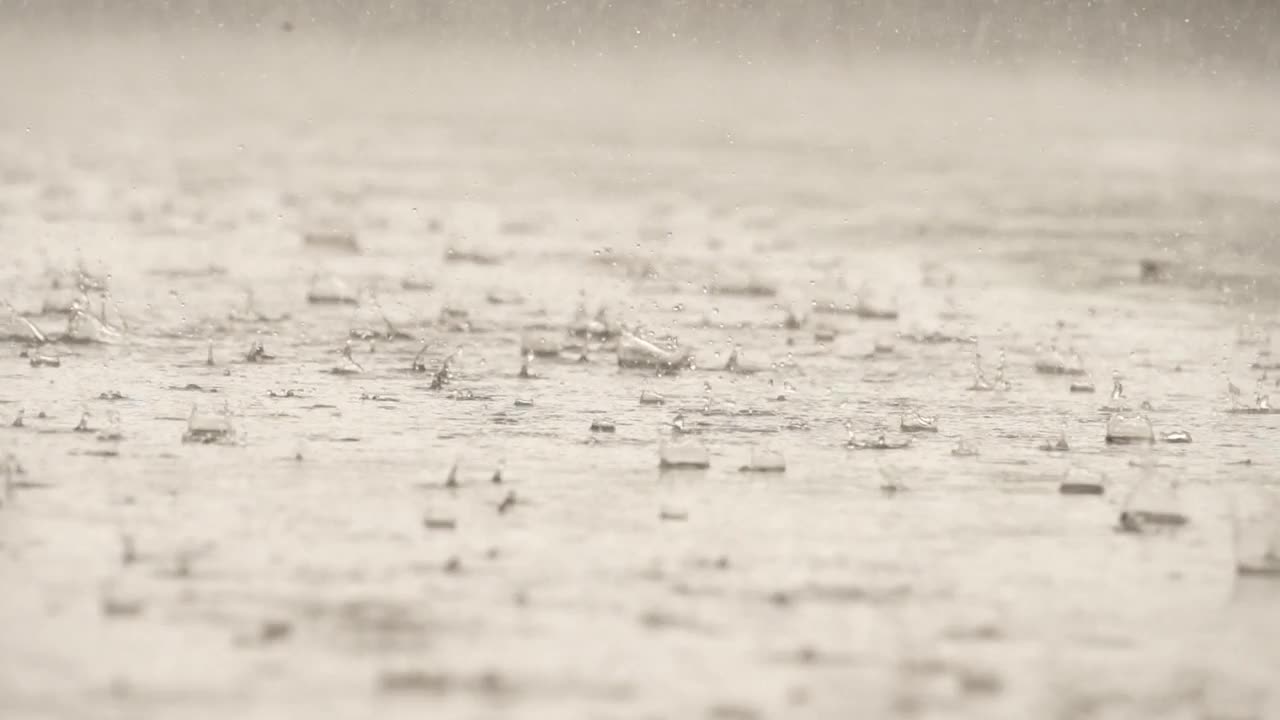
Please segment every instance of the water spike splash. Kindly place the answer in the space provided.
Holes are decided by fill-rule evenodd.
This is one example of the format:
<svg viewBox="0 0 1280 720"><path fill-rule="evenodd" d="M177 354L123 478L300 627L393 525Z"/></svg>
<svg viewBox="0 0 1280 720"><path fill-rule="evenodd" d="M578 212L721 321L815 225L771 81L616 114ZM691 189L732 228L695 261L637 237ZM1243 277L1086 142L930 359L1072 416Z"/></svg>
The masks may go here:
<svg viewBox="0 0 1280 720"><path fill-rule="evenodd" d="M1065 422L1056 440L1049 440L1042 444L1039 449L1046 452L1065 452L1070 451L1070 446L1067 440Z"/></svg>
<svg viewBox="0 0 1280 720"><path fill-rule="evenodd" d="M1124 390L1119 371L1113 371L1113 387L1110 396L1111 403L1119 403L1118 407L1122 407L1125 400Z"/></svg>
<svg viewBox="0 0 1280 720"><path fill-rule="evenodd" d="M993 384L985 378L982 362L982 356L980 352L975 352L974 357L973 366L974 378L973 382L968 389L971 391L990 391L995 389Z"/></svg>
<svg viewBox="0 0 1280 720"><path fill-rule="evenodd" d="M274 356L270 355L266 352L262 340L256 338L251 345L245 356L245 361L249 363L258 363L268 361L274 359Z"/></svg>
<svg viewBox="0 0 1280 720"><path fill-rule="evenodd" d="M67 343L98 343L109 344L119 342L122 337L120 331L94 316L89 310L88 306L76 302L71 309L63 339Z"/></svg>
<svg viewBox="0 0 1280 720"><path fill-rule="evenodd" d="M735 345L724 367L724 371L733 372L739 368L739 347Z"/></svg>
<svg viewBox="0 0 1280 720"><path fill-rule="evenodd" d="M1006 351L1002 348L999 353L997 367L997 384L1008 384L1004 381L1006 366Z"/></svg>
<svg viewBox="0 0 1280 720"><path fill-rule="evenodd" d="M451 381L452 377L451 366L452 362L461 351L461 347L442 360L441 365L434 374L430 385L430 389L435 390L440 390Z"/></svg>
<svg viewBox="0 0 1280 720"><path fill-rule="evenodd" d="M346 360L348 364L354 367L357 372L361 373L365 372L365 368L357 361L353 358L352 341L348 339L344 344L341 354L344 360Z"/></svg>
<svg viewBox="0 0 1280 720"><path fill-rule="evenodd" d="M1243 393L1235 384L1228 380L1228 392L1231 403L1228 412L1238 414L1271 414L1277 412L1270 404L1269 395L1266 391L1267 387L1263 379L1259 379L1255 386L1252 406L1243 400Z"/></svg>
<svg viewBox="0 0 1280 720"><path fill-rule="evenodd" d="M427 370L425 363L424 358L428 349L428 342L424 340L420 349L414 357L412 361L410 371L417 373L425 373Z"/></svg>
<svg viewBox="0 0 1280 720"><path fill-rule="evenodd" d="M18 312L7 299L0 299L0 303L4 305L9 312L13 322L17 324L20 329L15 334L23 332L27 334L38 344L46 344L48 340L47 336L30 320Z"/></svg>

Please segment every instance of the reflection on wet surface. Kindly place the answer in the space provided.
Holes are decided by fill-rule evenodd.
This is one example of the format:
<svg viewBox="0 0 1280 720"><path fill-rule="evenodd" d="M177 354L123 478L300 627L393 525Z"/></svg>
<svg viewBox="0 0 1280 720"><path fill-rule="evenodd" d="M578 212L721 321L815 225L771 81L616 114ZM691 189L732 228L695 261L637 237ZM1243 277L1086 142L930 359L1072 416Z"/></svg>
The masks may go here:
<svg viewBox="0 0 1280 720"><path fill-rule="evenodd" d="M1263 498L1276 487L1280 417L1268 411L1266 351L1277 326L1276 188L1280 166L1276 97L1243 109L1245 90L1160 88L1118 92L1060 78L1051 95L1018 76L976 75L962 96L853 72L845 79L857 101L831 97L820 71L797 66L794 83L768 74L708 99L710 71L621 90L606 81L616 69L480 67L466 79L432 65L388 83L403 54L370 52L347 64L308 50L248 47L246 64L210 70L222 47L194 44L185 64L147 75L142 50L109 46L79 50L122 75L50 61L38 86L25 74L41 56L18 54L2 73L5 95L43 103L0 121L0 231L3 235L0 466L0 712L7 716L366 715L676 717L1273 717L1280 699L1274 515ZM578 114L525 90L555 76L594 99ZM105 83L100 94L78 94L88 75ZM805 102L821 120L782 112ZM455 92L492 82L493 95Z"/></svg>

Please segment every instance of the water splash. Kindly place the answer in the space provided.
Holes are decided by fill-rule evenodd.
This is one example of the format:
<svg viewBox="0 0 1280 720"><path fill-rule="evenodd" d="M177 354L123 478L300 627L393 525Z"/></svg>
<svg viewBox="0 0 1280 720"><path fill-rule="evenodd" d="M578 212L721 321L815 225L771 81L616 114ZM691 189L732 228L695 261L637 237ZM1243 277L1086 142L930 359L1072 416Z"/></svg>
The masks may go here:
<svg viewBox="0 0 1280 720"><path fill-rule="evenodd" d="M429 342L423 341L419 350L415 355L411 362L410 371L416 373L424 373L428 371L425 363L425 356L429 348Z"/></svg>
<svg viewBox="0 0 1280 720"><path fill-rule="evenodd" d="M896 343L892 337L884 336L876 338L873 342L873 347L870 355L877 356L890 355L894 353L896 349Z"/></svg>
<svg viewBox="0 0 1280 720"><path fill-rule="evenodd" d="M361 297L351 319L348 334L351 339L372 341L378 339L389 341L412 340L416 339L412 334L399 328L388 316L374 292L370 290L366 290L361 293Z"/></svg>
<svg viewBox="0 0 1280 720"><path fill-rule="evenodd" d="M936 416L927 416L923 415L918 411L912 411L903 415L900 419L900 431L908 433L936 433L938 429Z"/></svg>
<svg viewBox="0 0 1280 720"><path fill-rule="evenodd" d="M495 266L503 263L500 255L476 248L470 248L455 246L450 246L445 250L444 259L445 263L464 263L485 266Z"/></svg>
<svg viewBox="0 0 1280 720"><path fill-rule="evenodd" d="M980 353L974 353L973 369L974 377L972 384L967 389L971 391L993 391L996 387L985 378L982 363L982 357Z"/></svg>
<svg viewBox="0 0 1280 720"><path fill-rule="evenodd" d="M1066 436L1066 426L1064 424L1059 433L1058 437L1053 440L1048 440L1039 446L1040 451L1053 452L1066 452L1071 449Z"/></svg>
<svg viewBox="0 0 1280 720"><path fill-rule="evenodd" d="M418 275L410 275L401 279L400 284L401 289L406 291L421 292L429 292L435 289L435 282L426 277Z"/></svg>
<svg viewBox="0 0 1280 720"><path fill-rule="evenodd" d="M533 325L525 328L521 334L521 345L520 349L522 356L549 357L558 357L564 349L564 333L562 329L546 325Z"/></svg>
<svg viewBox="0 0 1280 720"><path fill-rule="evenodd" d="M601 418L592 420L589 429L591 432L600 433L616 433L616 425L612 420L605 418Z"/></svg>
<svg viewBox="0 0 1280 720"><path fill-rule="evenodd" d="M118 329L109 325L101 319L93 315L84 308L78 306L72 309L63 338L64 342L88 344L94 343L107 344L119 343L123 338L123 333Z"/></svg>
<svg viewBox="0 0 1280 720"><path fill-rule="evenodd" d="M1034 367L1036 372L1042 374L1057 375L1082 376L1086 374L1082 361L1078 353L1073 353L1069 362L1062 354L1055 345L1050 345L1048 351L1040 355L1035 361Z"/></svg>
<svg viewBox="0 0 1280 720"><path fill-rule="evenodd" d="M36 368L44 367L57 368L61 366L61 358L55 355L44 353L32 353L29 358L29 363L31 367Z"/></svg>
<svg viewBox="0 0 1280 720"><path fill-rule="evenodd" d="M306 297L308 303L322 305L354 305L358 304L357 296L344 281L333 275L313 275L310 281L310 285Z"/></svg>
<svg viewBox="0 0 1280 720"><path fill-rule="evenodd" d="M664 440L660 443L659 454L659 467L665 469L707 469L710 465L710 455L708 449L699 443L688 441L675 442L675 441Z"/></svg>
<svg viewBox="0 0 1280 720"><path fill-rule="evenodd" d="M362 252L355 233L347 230L327 229L303 233L302 244L304 248L353 255L357 255Z"/></svg>
<svg viewBox="0 0 1280 720"><path fill-rule="evenodd" d="M115 411L110 411L107 415L108 426L97 433L97 440L105 442L119 442L124 438L122 420L120 414Z"/></svg>
<svg viewBox="0 0 1280 720"><path fill-rule="evenodd" d="M880 490L888 495L892 495L909 490L905 482L905 472L899 468L887 465L878 465L877 470L881 478Z"/></svg>
<svg viewBox="0 0 1280 720"><path fill-rule="evenodd" d="M618 337L623 334L622 326L609 317L607 309L602 307L592 316L588 311L585 304L580 304L576 309L575 313L568 325L568 331L571 336L600 341L610 340Z"/></svg>
<svg viewBox="0 0 1280 720"><path fill-rule="evenodd" d="M1086 375L1083 379L1072 381L1069 387L1069 392L1074 393L1083 393L1090 394L1096 392L1096 387L1092 378Z"/></svg>
<svg viewBox="0 0 1280 720"><path fill-rule="evenodd" d="M254 289L245 287L245 301L243 307L239 309L234 309L228 313L228 319L234 322L249 323L274 323L281 322L290 318L288 313L272 316L267 315L257 308Z"/></svg>
<svg viewBox="0 0 1280 720"><path fill-rule="evenodd" d="M1176 488L1171 482L1155 478L1145 478L1136 485L1124 503L1124 508L1119 517L1119 529L1124 532L1142 533L1160 530L1177 529L1187 524L1188 518L1182 511Z"/></svg>
<svg viewBox="0 0 1280 720"><path fill-rule="evenodd" d="M708 294L717 295L762 298L773 297L777 295L777 288L776 284L754 275L749 275L738 277L723 277L718 275L706 288Z"/></svg>
<svg viewBox="0 0 1280 720"><path fill-rule="evenodd" d="M1255 511L1250 515L1237 514L1234 520L1233 529L1237 573L1242 576L1254 576L1280 579L1280 497L1273 490L1249 506Z"/></svg>
<svg viewBox="0 0 1280 720"><path fill-rule="evenodd" d="M1228 393L1231 403L1231 408L1227 411L1234 414L1272 414L1280 411L1270 406L1269 395L1266 391L1266 385L1263 379L1259 379L1255 386L1253 404L1249 405L1243 401L1240 389L1231 382L1228 382Z"/></svg>
<svg viewBox="0 0 1280 720"><path fill-rule="evenodd" d="M692 366L692 352L688 349L677 346L669 349L662 348L649 341L632 334L623 334L619 340L617 351L617 359L619 367L656 369L660 372L674 372Z"/></svg>
<svg viewBox="0 0 1280 720"><path fill-rule="evenodd" d="M221 413L215 414L202 414L197 405L193 404L188 420L188 427L182 438L182 442L198 444L233 444L236 439L236 432L228 412L225 406Z"/></svg>
<svg viewBox="0 0 1280 720"><path fill-rule="evenodd" d="M1237 409L1247 407L1242 401L1242 392L1239 387L1235 385L1232 381L1228 380L1228 384L1227 391L1230 402L1233 409Z"/></svg>
<svg viewBox="0 0 1280 720"><path fill-rule="evenodd" d="M758 373L764 371L765 367L743 359L740 346L735 345L724 367L726 372L742 375L749 375Z"/></svg>
<svg viewBox="0 0 1280 720"><path fill-rule="evenodd" d="M516 377L520 379L533 379L539 377L531 368L534 357L532 353L525 353L522 357L521 365L517 373Z"/></svg>
<svg viewBox="0 0 1280 720"><path fill-rule="evenodd" d="M911 441L910 437L900 440L889 440L884 432L881 432L869 440L861 440L854 436L853 432L850 428L848 438L845 444L845 448L863 450L894 450L905 449L911 447Z"/></svg>
<svg viewBox="0 0 1280 720"><path fill-rule="evenodd" d="M37 344L44 344L50 341L42 330L32 321L20 313L6 300L1 300L7 311L6 323L0 327L0 341L8 340L33 342Z"/></svg>
<svg viewBox="0 0 1280 720"><path fill-rule="evenodd" d="M786 471L786 461L782 452L768 447L752 447L748 463L739 468L740 472L755 473L782 473Z"/></svg>
<svg viewBox="0 0 1280 720"><path fill-rule="evenodd" d="M1151 422L1145 414L1140 412L1124 410L1120 410L1111 414L1107 420L1105 440L1109 444L1149 444L1154 442L1154 434Z"/></svg>
<svg viewBox="0 0 1280 720"><path fill-rule="evenodd" d="M1125 394L1124 386L1119 371L1113 371L1112 376L1113 384L1107 403L1100 408L1104 412L1116 412L1128 410L1128 399Z"/></svg>
<svg viewBox="0 0 1280 720"><path fill-rule="evenodd" d="M973 365L974 379L968 390L981 392L1010 390L1011 384L1005 378L1006 357L1005 352L1001 349L996 370L995 380L988 380L985 376L981 353L975 353Z"/></svg>
<svg viewBox="0 0 1280 720"><path fill-rule="evenodd" d="M268 354L261 339L256 339L251 345L245 356L245 362L252 364L266 362L275 359L275 356Z"/></svg>
<svg viewBox="0 0 1280 720"><path fill-rule="evenodd" d="M638 402L642 405L664 405L666 401L665 397L653 391L646 389L642 389Z"/></svg>
<svg viewBox="0 0 1280 720"><path fill-rule="evenodd" d="M896 320L899 316L898 301L896 296L890 296L883 292L879 291L864 283L858 291L853 311L856 316L863 319L884 320Z"/></svg>
<svg viewBox="0 0 1280 720"><path fill-rule="evenodd" d="M348 375L361 374L365 372L365 367L353 357L353 346L351 340L347 340L340 352L343 364L330 368L328 372L334 375Z"/></svg>
<svg viewBox="0 0 1280 720"><path fill-rule="evenodd" d="M456 333L467 333L472 332L474 328L470 318L470 313L467 309L446 305L441 307L436 323L447 332Z"/></svg>
<svg viewBox="0 0 1280 720"><path fill-rule="evenodd" d="M461 347L442 360L440 365L433 375L430 387L431 390L440 390L451 381L453 376L452 369L452 364L455 359L461 352Z"/></svg>
<svg viewBox="0 0 1280 720"><path fill-rule="evenodd" d="M1106 474L1100 471L1080 466L1072 466L1067 471L1059 484L1059 493L1066 495L1101 495L1105 493L1108 482L1108 478Z"/></svg>

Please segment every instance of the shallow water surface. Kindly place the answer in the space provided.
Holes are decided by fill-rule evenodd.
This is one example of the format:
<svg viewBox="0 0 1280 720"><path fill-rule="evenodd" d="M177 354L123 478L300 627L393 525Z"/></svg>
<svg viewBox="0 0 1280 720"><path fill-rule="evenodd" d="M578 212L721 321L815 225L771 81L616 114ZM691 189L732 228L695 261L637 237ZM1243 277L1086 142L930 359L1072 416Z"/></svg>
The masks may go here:
<svg viewBox="0 0 1280 720"><path fill-rule="evenodd" d="M1274 91L1092 82L961 71L685 68L685 73L577 64L440 61L402 49L333 52L246 42L237 64L217 42L193 42L174 64L156 68L147 52L175 58L175 48L153 41L10 48L0 87L19 112L0 117L0 296L50 334L67 321L41 308L79 265L110 288L89 297L123 333L118 342L43 346L59 366L34 367L17 338L0 345L0 449L20 461L0 509L0 713L7 717L618 717L1055 717L1059 718L1280 717L1280 583L1235 575L1234 518L1277 484L1279 415L1229 415L1228 378L1250 398L1263 374L1240 326L1277 333L1280 123ZM603 342L519 369L526 327L567 328L579 306L691 347L695 367L671 373L622 368ZM1185 527L1143 536L1115 531L1127 497L1139 483L1174 484ZM1106 445L1106 404L1114 371L1132 409L1147 401L1155 433L1189 430L1191 444ZM709 449L709 469L659 470L659 447L679 414L687 441ZM1098 392L1069 393L1073 378L1033 370L1050 345L1079 355ZM226 443L182 443L192 411L229 414L236 436ZM900 420L917 412L937 420L902 450L850 450L847 439L901 441ZM1060 495L1058 486L1073 465L1108 480L1101 496ZM337 276L360 304L308 304L307 292ZM990 380L1003 353L1006 387L972 392L976 352ZM754 452L781 451L785 473L742 473ZM1140 258L1158 259L1168 275L1139 283ZM431 390L433 375L451 355L449 383ZM246 361L255 341L273 359ZM1070 451L1041 451L1063 433Z"/></svg>

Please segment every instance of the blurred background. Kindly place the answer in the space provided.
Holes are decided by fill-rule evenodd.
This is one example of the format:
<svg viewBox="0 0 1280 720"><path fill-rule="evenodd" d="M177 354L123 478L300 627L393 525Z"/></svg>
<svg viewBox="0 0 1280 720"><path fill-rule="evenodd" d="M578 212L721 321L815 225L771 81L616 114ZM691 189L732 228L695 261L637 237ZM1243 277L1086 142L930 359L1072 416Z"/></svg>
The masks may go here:
<svg viewBox="0 0 1280 720"><path fill-rule="evenodd" d="M1170 69L1210 71L1227 68L1263 72L1280 68L1280 6L1268 0L1171 0L1155 3L1132 0L792 0L783 3L760 0L552 0L546 3L515 0L297 0L222 2L215 0L5 0L0 7L7 26L19 22L66 29L188 29L337 31L349 36L377 37L398 36L424 44L476 43L493 46L588 48L605 51L684 48L710 52L840 56L911 53L949 62L1029 63L1050 61L1115 65L1159 65Z"/></svg>
<svg viewBox="0 0 1280 720"><path fill-rule="evenodd" d="M1072 243L1125 240L1132 252L1198 265L1213 257L1224 276L1250 275L1276 262L1278 212L1269 189L1279 174L1280 4L1265 1L1013 0L717 0L514 2L509 0L127 1L0 0L0 89L10 106L0 119L12 172L55 173L105 152L129 158L107 173L217 175L288 199L278 214L298 226L349 209L317 207L354 193L352 175L371 186L391 181L392 164L418 201L496 200L526 180L524 200L578 197L600 209L609 196L664 190L687 196L712 213L747 204L807 203L830 211L818 230L879 237L1016 238L1041 246L1047 259ZM46 238L64 233L66 223L38 228ZM319 166L319 153L350 162Z"/></svg>

